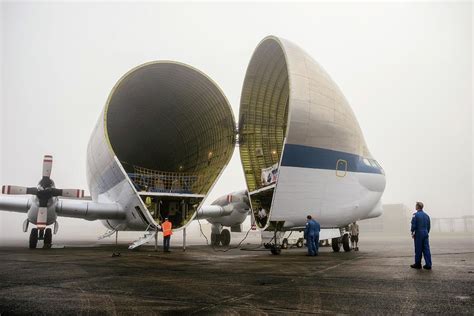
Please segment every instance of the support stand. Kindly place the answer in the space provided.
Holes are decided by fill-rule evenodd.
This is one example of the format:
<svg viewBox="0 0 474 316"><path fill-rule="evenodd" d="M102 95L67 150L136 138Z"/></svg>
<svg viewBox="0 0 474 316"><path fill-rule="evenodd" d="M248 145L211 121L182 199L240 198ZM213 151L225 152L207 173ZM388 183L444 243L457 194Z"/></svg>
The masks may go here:
<svg viewBox="0 0 474 316"><path fill-rule="evenodd" d="M183 231L183 252L187 251L186 250L186 228L184 228Z"/></svg>
<svg viewBox="0 0 474 316"><path fill-rule="evenodd" d="M155 238L155 252L159 251L158 250L158 230L156 227Z"/></svg>
<svg viewBox="0 0 474 316"><path fill-rule="evenodd" d="M116 231L115 234L115 249L113 253L112 252L112 257L120 257L121 255L117 248L118 248L118 231Z"/></svg>

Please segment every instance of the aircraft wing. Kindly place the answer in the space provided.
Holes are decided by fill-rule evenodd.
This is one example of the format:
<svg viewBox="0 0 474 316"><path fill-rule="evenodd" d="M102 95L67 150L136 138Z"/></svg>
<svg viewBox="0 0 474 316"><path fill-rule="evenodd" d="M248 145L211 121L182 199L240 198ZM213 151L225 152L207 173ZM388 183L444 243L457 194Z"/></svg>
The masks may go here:
<svg viewBox="0 0 474 316"><path fill-rule="evenodd" d="M31 206L31 197L29 196L16 196L4 195L0 195L0 211L6 211L23 213L27 213Z"/></svg>
<svg viewBox="0 0 474 316"><path fill-rule="evenodd" d="M60 199L56 206L56 212L58 216L80 218L88 220L111 219L125 219L126 215L125 211L121 208L119 204L115 203L100 203L91 201L77 200L64 199Z"/></svg>
<svg viewBox="0 0 474 316"><path fill-rule="evenodd" d="M79 218L89 220L112 219L125 219L126 215L123 209L116 203L100 203L87 200L65 199L59 199L56 204L56 212L58 216L66 217ZM27 213L33 204L32 198L26 195L18 196L0 195L0 211L6 211L23 213Z"/></svg>

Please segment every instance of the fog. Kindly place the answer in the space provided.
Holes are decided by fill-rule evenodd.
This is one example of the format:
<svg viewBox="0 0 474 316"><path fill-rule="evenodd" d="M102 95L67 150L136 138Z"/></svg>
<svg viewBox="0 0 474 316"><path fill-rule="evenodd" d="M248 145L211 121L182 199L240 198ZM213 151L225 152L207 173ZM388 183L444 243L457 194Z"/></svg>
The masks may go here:
<svg viewBox="0 0 474 316"><path fill-rule="evenodd" d="M217 3L24 3L2 2L0 12L0 103L0 183L34 186L40 180L43 154L54 155L53 177L58 187L87 188L85 172L87 143L91 132L110 92L117 80L131 68L148 61L163 59L176 60L192 65L209 75L222 89L228 98L237 118L242 84L251 54L261 39L271 34L291 40L303 48L321 64L340 87L354 110L372 154L385 169L388 180L382 203L403 203L412 208L416 200L422 200L431 217L456 217L473 214L473 141L472 21L473 9L471 3L394 3L390 4L264 3L221 4ZM208 198L207 204L219 196L246 187L237 149L230 163ZM99 235L106 230L100 223L60 218L60 235L67 236L76 234ZM0 239L15 236L27 239L20 230L25 214L0 213Z"/></svg>

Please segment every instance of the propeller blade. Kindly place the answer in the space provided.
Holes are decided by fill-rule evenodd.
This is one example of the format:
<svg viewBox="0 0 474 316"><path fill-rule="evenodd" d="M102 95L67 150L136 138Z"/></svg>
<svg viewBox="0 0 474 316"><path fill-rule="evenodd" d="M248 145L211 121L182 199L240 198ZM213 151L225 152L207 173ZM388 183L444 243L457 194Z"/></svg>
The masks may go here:
<svg viewBox="0 0 474 316"><path fill-rule="evenodd" d="M46 155L44 156L43 165L43 177L45 177L49 178L51 174L53 159L54 158L50 155Z"/></svg>
<svg viewBox="0 0 474 316"><path fill-rule="evenodd" d="M2 188L2 194L15 195L35 194L36 194L36 188L31 188L19 186L7 185L3 185Z"/></svg>
<svg viewBox="0 0 474 316"><path fill-rule="evenodd" d="M43 229L46 227L47 223L47 208L45 207L39 207L38 212L37 218L36 225L38 229Z"/></svg>
<svg viewBox="0 0 474 316"><path fill-rule="evenodd" d="M73 198L83 198L84 196L84 190L74 189L63 189L58 191L62 191L60 195L58 196Z"/></svg>

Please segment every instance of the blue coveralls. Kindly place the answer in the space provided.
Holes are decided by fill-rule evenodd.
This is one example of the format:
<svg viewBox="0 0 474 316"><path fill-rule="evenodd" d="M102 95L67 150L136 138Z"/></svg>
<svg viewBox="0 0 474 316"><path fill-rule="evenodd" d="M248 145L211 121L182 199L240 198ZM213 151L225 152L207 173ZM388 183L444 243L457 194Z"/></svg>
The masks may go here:
<svg viewBox="0 0 474 316"><path fill-rule="evenodd" d="M411 225L411 232L415 234L414 242L415 246L415 265L421 266L422 253L425 260L426 267L431 267L432 265L429 243L430 217L422 210L420 210L413 214Z"/></svg>
<svg viewBox="0 0 474 316"><path fill-rule="evenodd" d="M304 233L304 238L305 238L307 242L308 252L309 255L313 256L318 254L319 242L319 240L320 224L316 221L312 219L306 223L306 225Z"/></svg>

